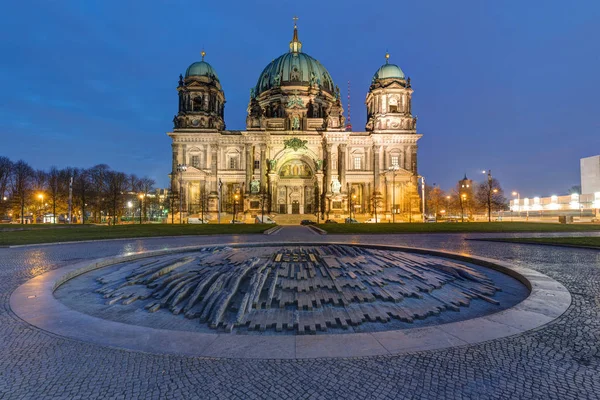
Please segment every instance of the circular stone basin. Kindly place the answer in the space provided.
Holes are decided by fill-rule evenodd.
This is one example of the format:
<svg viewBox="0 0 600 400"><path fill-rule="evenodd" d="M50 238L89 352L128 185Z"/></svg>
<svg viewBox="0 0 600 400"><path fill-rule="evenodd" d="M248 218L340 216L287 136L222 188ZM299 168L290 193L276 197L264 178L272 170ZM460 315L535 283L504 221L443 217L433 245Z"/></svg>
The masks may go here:
<svg viewBox="0 0 600 400"><path fill-rule="evenodd" d="M106 320L151 328L208 333L235 333L245 335L349 334L388 331L450 323L480 317L512 307L529 296L529 289L518 280L496 270L461 261L380 247L336 244L312 245L263 245L207 246L193 250L151 256L118 263L84 273L59 286L53 294L58 300L76 311Z"/></svg>

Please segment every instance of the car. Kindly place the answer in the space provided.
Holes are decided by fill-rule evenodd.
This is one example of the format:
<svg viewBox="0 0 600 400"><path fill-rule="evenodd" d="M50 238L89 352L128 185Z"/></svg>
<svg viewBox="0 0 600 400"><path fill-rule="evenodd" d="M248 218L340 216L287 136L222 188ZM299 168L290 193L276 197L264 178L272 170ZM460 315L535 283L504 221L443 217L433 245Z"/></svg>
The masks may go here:
<svg viewBox="0 0 600 400"><path fill-rule="evenodd" d="M232 224L245 224L245 222L238 220L234 220L236 219L232 220L229 222Z"/></svg>
<svg viewBox="0 0 600 400"><path fill-rule="evenodd" d="M300 223L300 225L316 225L316 222L311 220L302 220Z"/></svg>
<svg viewBox="0 0 600 400"><path fill-rule="evenodd" d="M428 223L435 223L437 222L436 218L427 218L425 222Z"/></svg>
<svg viewBox="0 0 600 400"><path fill-rule="evenodd" d="M371 218L367 220L366 219L365 223L380 223L381 221L381 219L377 218L378 219L374 218Z"/></svg>
<svg viewBox="0 0 600 400"><path fill-rule="evenodd" d="M263 216L257 215L255 218L255 223L260 224L264 223L265 224L276 224L276 222L274 220L267 216Z"/></svg>
<svg viewBox="0 0 600 400"><path fill-rule="evenodd" d="M352 218L346 218L344 222L347 223L359 223L356 219Z"/></svg>
<svg viewBox="0 0 600 400"><path fill-rule="evenodd" d="M199 218L192 217L188 218L188 224L208 224L208 220L200 218Z"/></svg>
<svg viewBox="0 0 600 400"><path fill-rule="evenodd" d="M329 219L328 219L324 222L327 224L336 224L337 222L337 221Z"/></svg>
<svg viewBox="0 0 600 400"><path fill-rule="evenodd" d="M448 223L457 223L458 221L459 220L454 218L450 218L445 221Z"/></svg>

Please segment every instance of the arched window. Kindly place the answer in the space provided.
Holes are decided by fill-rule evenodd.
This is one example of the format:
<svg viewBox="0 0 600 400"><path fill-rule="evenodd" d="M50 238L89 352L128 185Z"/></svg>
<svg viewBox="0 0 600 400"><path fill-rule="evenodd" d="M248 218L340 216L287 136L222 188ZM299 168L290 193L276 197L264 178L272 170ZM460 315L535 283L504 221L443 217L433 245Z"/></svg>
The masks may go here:
<svg viewBox="0 0 600 400"><path fill-rule="evenodd" d="M395 97L390 97L388 101L389 102L388 107L388 112L393 113L397 113L398 111L398 99L394 96Z"/></svg>
<svg viewBox="0 0 600 400"><path fill-rule="evenodd" d="M232 170L236 170L240 168L240 160L241 152L237 149L230 149L230 150L226 152L226 156L225 158L226 164L226 168Z"/></svg>
<svg viewBox="0 0 600 400"><path fill-rule="evenodd" d="M192 147L188 152L188 165L198 169L202 168L202 160L203 162L201 155L202 155L201 150L197 147Z"/></svg>

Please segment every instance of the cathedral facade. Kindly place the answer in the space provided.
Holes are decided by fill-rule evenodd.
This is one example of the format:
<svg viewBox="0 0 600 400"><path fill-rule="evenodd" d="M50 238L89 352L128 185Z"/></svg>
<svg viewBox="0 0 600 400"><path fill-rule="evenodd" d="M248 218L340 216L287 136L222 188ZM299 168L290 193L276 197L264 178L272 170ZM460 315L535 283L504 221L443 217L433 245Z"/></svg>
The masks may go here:
<svg viewBox="0 0 600 400"><path fill-rule="evenodd" d="M303 52L296 24L288 52L275 59L264 68L251 92L244 131L226 130L224 119L225 96L215 69L203 59L188 67L178 84L179 110L173 121L174 129L167 134L172 138L172 190L180 195L183 215L194 216L202 214L210 219L217 219L218 212L245 215L317 214L322 218L377 215L378 219L408 220L419 213L420 201L417 191L417 142L421 135L416 132L416 120L411 111L412 84L398 66L390 63L388 53L385 62L374 74L366 99L367 119L365 131L358 132L347 130L339 90L326 68L320 62Z"/></svg>

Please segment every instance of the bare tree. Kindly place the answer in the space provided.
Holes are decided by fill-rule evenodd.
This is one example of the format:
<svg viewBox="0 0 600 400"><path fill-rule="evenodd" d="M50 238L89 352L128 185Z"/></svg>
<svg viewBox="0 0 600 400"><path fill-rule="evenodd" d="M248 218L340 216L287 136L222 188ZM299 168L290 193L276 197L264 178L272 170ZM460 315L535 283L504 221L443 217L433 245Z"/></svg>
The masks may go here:
<svg viewBox="0 0 600 400"><path fill-rule="evenodd" d="M426 206L430 213L433 211L435 214L436 219L441 211L445 207L446 201L446 193L438 186L426 186ZM448 210L445 211L448 212Z"/></svg>
<svg viewBox="0 0 600 400"><path fill-rule="evenodd" d="M60 171L54 166L52 166L49 171L47 175L48 179L47 183L49 195L50 199L52 203L53 217L53 223L56 223L56 209L59 196L60 192Z"/></svg>
<svg viewBox="0 0 600 400"><path fill-rule="evenodd" d="M106 175L108 187L108 195L112 210L111 212L113 225L115 225L122 212L123 204L123 195L127 188L128 179L127 175L121 172L109 171Z"/></svg>
<svg viewBox="0 0 600 400"><path fill-rule="evenodd" d="M505 207L507 200L504 195L503 191L497 179L493 178L478 185L475 195L476 201L481 208L487 209L488 218L488 222L491 222L492 209L499 209Z"/></svg>
<svg viewBox="0 0 600 400"><path fill-rule="evenodd" d="M13 195L19 203L20 209L21 224L24 224L24 215L26 202L29 200L31 194L35 172L32 167L28 165L25 161L19 160L14 165L12 171L12 189Z"/></svg>
<svg viewBox="0 0 600 400"><path fill-rule="evenodd" d="M109 183L109 175L111 171L110 167L105 164L98 164L88 170L89 179L91 180L92 185L88 194L88 204L90 204L93 215L93 219L96 223L101 221L101 212L106 210L108 215L109 202L107 200L110 194Z"/></svg>
<svg viewBox="0 0 600 400"><path fill-rule="evenodd" d="M142 207L143 205L143 212L144 220L147 220L147 211L150 199L148 195L152 190L155 183L153 179L146 177L139 179L139 185L143 198Z"/></svg>
<svg viewBox="0 0 600 400"><path fill-rule="evenodd" d="M10 180L13 169L13 164L11 160L4 156L0 156L0 215L6 214L9 204L7 195L10 187Z"/></svg>
<svg viewBox="0 0 600 400"><path fill-rule="evenodd" d="M74 197L76 197L81 211L81 224L85 224L86 214L86 209L88 198L92 189L92 182L90 178L90 174L88 170L84 169L75 169L73 174L74 178L74 183L73 187L74 193Z"/></svg>

